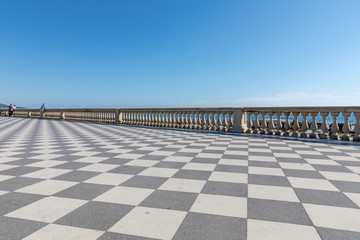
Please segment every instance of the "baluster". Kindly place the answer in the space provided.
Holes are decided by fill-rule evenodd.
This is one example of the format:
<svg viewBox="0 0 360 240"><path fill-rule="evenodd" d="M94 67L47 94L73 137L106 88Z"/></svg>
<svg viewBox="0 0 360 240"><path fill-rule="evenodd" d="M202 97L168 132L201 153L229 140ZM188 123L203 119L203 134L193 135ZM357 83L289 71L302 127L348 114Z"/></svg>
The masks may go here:
<svg viewBox="0 0 360 240"><path fill-rule="evenodd" d="M299 128L300 130L299 122L298 117L299 119L300 112L293 112L294 117L294 121L292 126L293 132L292 137L300 137L300 135Z"/></svg>
<svg viewBox="0 0 360 240"><path fill-rule="evenodd" d="M291 128L290 119L291 112L285 112L284 114L286 118L285 123L284 129L285 131L283 135L286 136L292 136L293 132L292 134Z"/></svg>
<svg viewBox="0 0 360 240"><path fill-rule="evenodd" d="M219 131L223 131L224 129L224 125L223 121L222 114L221 112L218 113L219 125Z"/></svg>
<svg viewBox="0 0 360 240"><path fill-rule="evenodd" d="M323 120L322 123L321 127L322 133L320 136L321 139L329 139L329 135L327 121L327 116L330 114L327 112L323 112L319 113L321 114Z"/></svg>
<svg viewBox="0 0 360 240"><path fill-rule="evenodd" d="M260 134L266 134L268 133L267 128L267 124L266 117L267 113L265 112L261 114L262 116L262 120L260 128L261 128Z"/></svg>
<svg viewBox="0 0 360 240"><path fill-rule="evenodd" d="M266 134L271 135L275 135L275 126L274 122L273 117L275 113L271 112L269 113L268 113L270 118L268 128L268 133Z"/></svg>
<svg viewBox="0 0 360 240"><path fill-rule="evenodd" d="M184 114L185 122L185 128L188 129L189 127L189 112L185 112Z"/></svg>
<svg viewBox="0 0 360 240"><path fill-rule="evenodd" d="M214 130L212 131L216 130L215 121L215 113L214 112L210 112L209 114L210 122L210 130ZM211 115L211 119L210 117Z"/></svg>
<svg viewBox="0 0 360 240"><path fill-rule="evenodd" d="M335 113L331 113L331 114L333 118L333 122L331 128L331 134L330 138L333 140L339 140L340 138L338 132L339 134L339 129L337 121L337 117L338 117L340 113L338 112L333 112Z"/></svg>
<svg viewBox="0 0 360 240"><path fill-rule="evenodd" d="M302 113L303 119L301 129L301 133L300 137L303 138L307 138L309 137L309 133L307 132L309 128L309 127L308 123L307 118L309 114L308 112L308 114L304 113Z"/></svg>
<svg viewBox="0 0 360 240"><path fill-rule="evenodd" d="M252 129L253 125L253 122L252 117L253 113L252 112L248 112L246 113L247 115L248 120L247 123L247 128L248 128L246 132L247 133L253 133L253 127Z"/></svg>
<svg viewBox="0 0 360 240"><path fill-rule="evenodd" d="M344 118L344 124L342 130L343 134L341 138L341 140L345 141L349 141L350 139L350 133L349 135L350 129L349 122L349 118L351 114L351 112L342 112L342 114Z"/></svg>
<svg viewBox="0 0 360 240"><path fill-rule="evenodd" d="M254 129L253 133L258 134L260 134L261 130L260 132L260 124L259 117L260 113L258 112L256 112L254 113L255 117L254 125Z"/></svg>
<svg viewBox="0 0 360 240"><path fill-rule="evenodd" d="M356 121L354 129L354 134L353 141L360 141L360 112L354 112L355 120Z"/></svg>
<svg viewBox="0 0 360 240"><path fill-rule="evenodd" d="M280 136L284 135L283 134L283 130L282 132L283 126L281 119L282 113L283 112L278 112L276 113L275 113L277 117L276 127L276 131L275 135Z"/></svg>
<svg viewBox="0 0 360 240"><path fill-rule="evenodd" d="M312 138L319 138L319 136L317 132L318 127L317 124L316 118L318 114L318 112L310 112L311 118L312 116L312 120L311 124L310 129L312 132L309 137Z"/></svg>
<svg viewBox="0 0 360 240"><path fill-rule="evenodd" d="M210 118L210 114L208 111L206 114L205 129L207 130L211 130L211 123L210 125L211 121Z"/></svg>
<svg viewBox="0 0 360 240"><path fill-rule="evenodd" d="M227 131L225 132L229 131L230 124L229 123L231 119L230 118L230 113L229 116L229 120L227 117L227 112L223 112L224 120L224 131Z"/></svg>

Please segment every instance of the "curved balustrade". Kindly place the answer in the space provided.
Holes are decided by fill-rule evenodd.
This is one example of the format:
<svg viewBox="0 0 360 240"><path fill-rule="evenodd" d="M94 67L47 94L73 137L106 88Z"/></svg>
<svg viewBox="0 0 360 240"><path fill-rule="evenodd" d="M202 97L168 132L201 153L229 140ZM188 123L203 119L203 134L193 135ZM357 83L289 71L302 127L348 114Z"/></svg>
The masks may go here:
<svg viewBox="0 0 360 240"><path fill-rule="evenodd" d="M13 114L14 117L24 117L97 122L119 124L136 125L154 127L191 129L213 131L226 131L254 134L285 136L301 138L316 138L349 141L360 141L360 107L275 107L271 108L175 108L153 109L47 109L44 115L40 114L40 110L36 109L16 109ZM0 116L8 116L7 109L0 110Z"/></svg>

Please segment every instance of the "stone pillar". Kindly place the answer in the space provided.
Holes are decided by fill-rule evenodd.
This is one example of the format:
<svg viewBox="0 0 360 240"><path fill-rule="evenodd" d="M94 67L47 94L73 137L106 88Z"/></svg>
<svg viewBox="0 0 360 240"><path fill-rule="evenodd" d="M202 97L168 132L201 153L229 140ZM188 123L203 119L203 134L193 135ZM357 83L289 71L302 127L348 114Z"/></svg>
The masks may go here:
<svg viewBox="0 0 360 240"><path fill-rule="evenodd" d="M312 122L310 128L310 129L312 132L309 137L312 138L319 138L317 131L318 127L317 126L316 118L318 114L318 112L311 112L310 114L312 117Z"/></svg>
<svg viewBox="0 0 360 240"><path fill-rule="evenodd" d="M262 115L262 120L260 128L261 128L261 132L259 133L263 134L267 134L268 132L266 117L267 113L265 112L263 112Z"/></svg>
<svg viewBox="0 0 360 240"><path fill-rule="evenodd" d="M349 118L351 114L351 112L345 112L345 113L343 112L342 114L344 118L344 125L342 129L343 135L341 138L341 140L345 141L349 141L350 139L350 133L349 135L350 129L349 122Z"/></svg>
<svg viewBox="0 0 360 240"><path fill-rule="evenodd" d="M31 111L28 112L28 117L31 118Z"/></svg>
<svg viewBox="0 0 360 240"><path fill-rule="evenodd" d="M340 138L338 133L339 131L339 129L337 121L337 117L338 117L340 113L338 112L334 112L333 114L332 112L333 122L331 128L331 136L330 136L332 140L339 140Z"/></svg>
<svg viewBox="0 0 360 240"><path fill-rule="evenodd" d="M292 136L293 132L292 134L291 129L290 118L289 120L291 113L292 112L285 112L284 114L286 118L285 122L285 126L284 127L285 131L283 135L286 136Z"/></svg>
<svg viewBox="0 0 360 240"><path fill-rule="evenodd" d="M233 125L231 131L232 132L245 133L247 129L246 123L247 125L246 118L246 114L245 110L241 109L235 109L233 112Z"/></svg>
<svg viewBox="0 0 360 240"><path fill-rule="evenodd" d="M354 112L354 114L356 121L354 129L354 134L353 141L360 141L360 112Z"/></svg>
<svg viewBox="0 0 360 240"><path fill-rule="evenodd" d="M274 114L275 113L269 112L270 122L269 120L268 133L266 134L271 135L275 135L275 127L273 118Z"/></svg>
<svg viewBox="0 0 360 240"><path fill-rule="evenodd" d="M307 132L308 130L308 123L307 119L308 115L309 114L303 113L302 112L303 120L301 128L301 138L307 138L309 137L309 133Z"/></svg>
<svg viewBox="0 0 360 240"><path fill-rule="evenodd" d="M321 139L328 139L329 137L328 129L327 120L327 116L330 114L327 112L322 112L320 113L321 115L323 120L322 123L321 127L322 133L320 136Z"/></svg>
<svg viewBox="0 0 360 240"><path fill-rule="evenodd" d="M65 120L65 113L66 112L62 111L60 113L60 120Z"/></svg>
<svg viewBox="0 0 360 240"><path fill-rule="evenodd" d="M283 134L283 130L282 132L283 125L281 119L282 112L278 112L274 114L278 115L277 116L276 130L277 130L275 134L275 135L280 136L284 135Z"/></svg>
<svg viewBox="0 0 360 240"><path fill-rule="evenodd" d="M293 128L293 132L292 137L300 137L299 129L300 129L299 125L299 121L298 118L300 114L300 112L293 112L294 118L294 122L292 128Z"/></svg>

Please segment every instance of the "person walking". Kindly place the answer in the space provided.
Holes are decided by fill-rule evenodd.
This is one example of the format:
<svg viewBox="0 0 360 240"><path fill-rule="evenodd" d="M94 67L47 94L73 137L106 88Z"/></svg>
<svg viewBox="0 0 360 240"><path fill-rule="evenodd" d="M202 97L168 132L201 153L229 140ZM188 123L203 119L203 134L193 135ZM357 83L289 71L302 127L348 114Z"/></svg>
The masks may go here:
<svg viewBox="0 0 360 240"><path fill-rule="evenodd" d="M40 108L40 118L43 118L45 113L46 108L44 102Z"/></svg>
<svg viewBox="0 0 360 240"><path fill-rule="evenodd" d="M12 104L10 104L8 108L9 108L8 111L8 113L9 117L13 117L12 116L14 109Z"/></svg>

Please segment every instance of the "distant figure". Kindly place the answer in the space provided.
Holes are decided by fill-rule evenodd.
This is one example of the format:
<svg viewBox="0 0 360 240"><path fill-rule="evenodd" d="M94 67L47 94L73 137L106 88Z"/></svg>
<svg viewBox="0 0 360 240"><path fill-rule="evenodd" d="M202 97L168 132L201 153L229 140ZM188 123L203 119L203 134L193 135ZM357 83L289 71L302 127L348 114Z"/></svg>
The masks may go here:
<svg viewBox="0 0 360 240"><path fill-rule="evenodd" d="M40 118L43 118L45 113L46 108L44 102L40 108Z"/></svg>
<svg viewBox="0 0 360 240"><path fill-rule="evenodd" d="M13 117L12 116L14 109L12 104L10 104L8 108L9 108L8 111L9 117Z"/></svg>

